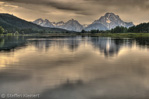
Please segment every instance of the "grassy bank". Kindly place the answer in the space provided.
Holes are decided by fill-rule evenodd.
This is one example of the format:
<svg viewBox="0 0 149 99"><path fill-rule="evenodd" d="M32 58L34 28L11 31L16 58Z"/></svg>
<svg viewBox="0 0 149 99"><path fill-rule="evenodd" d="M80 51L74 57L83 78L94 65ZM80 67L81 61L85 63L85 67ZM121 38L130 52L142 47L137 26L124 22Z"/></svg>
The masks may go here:
<svg viewBox="0 0 149 99"><path fill-rule="evenodd" d="M46 34L30 34L32 35L28 34L28 36L46 37L58 36L56 37L60 36L62 37L67 36L92 36L101 37L105 37L120 38L134 38L145 37L149 37L149 33L93 33L95 34L91 33L50 33Z"/></svg>
<svg viewBox="0 0 149 99"><path fill-rule="evenodd" d="M119 38L134 38L145 37L149 37L149 33L98 33L94 34L90 34L88 35L93 36L106 37Z"/></svg>
<svg viewBox="0 0 149 99"><path fill-rule="evenodd" d="M22 34L20 34L8 33L6 34L0 34L0 37L7 36L18 36Z"/></svg>
<svg viewBox="0 0 149 99"><path fill-rule="evenodd" d="M22 34L16 35L10 33L8 34L4 34L6 35L1 34L0 37L5 36L26 36L41 37L58 37L73 36L92 36L101 37L105 37L120 38L136 38L145 37L149 37L149 33L38 33L30 34L26 34L20 35Z"/></svg>

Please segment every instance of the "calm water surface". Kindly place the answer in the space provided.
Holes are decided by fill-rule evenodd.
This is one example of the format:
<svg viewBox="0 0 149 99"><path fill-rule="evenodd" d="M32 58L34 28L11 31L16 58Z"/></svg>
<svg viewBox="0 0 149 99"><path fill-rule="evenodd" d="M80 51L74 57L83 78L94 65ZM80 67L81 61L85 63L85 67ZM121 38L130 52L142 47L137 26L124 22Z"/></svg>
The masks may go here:
<svg viewBox="0 0 149 99"><path fill-rule="evenodd" d="M40 38L28 38L27 43L23 43L27 38L21 37L19 38L10 38L0 40L0 48L4 49L0 51L0 94L5 94L9 93L13 94L17 93L18 94L36 94L34 93L41 94L39 98L44 99L149 99L149 38L129 39L114 39L103 37L62 37ZM10 46L15 48L9 50L4 50ZM21 46L17 46L18 42L22 42Z"/></svg>

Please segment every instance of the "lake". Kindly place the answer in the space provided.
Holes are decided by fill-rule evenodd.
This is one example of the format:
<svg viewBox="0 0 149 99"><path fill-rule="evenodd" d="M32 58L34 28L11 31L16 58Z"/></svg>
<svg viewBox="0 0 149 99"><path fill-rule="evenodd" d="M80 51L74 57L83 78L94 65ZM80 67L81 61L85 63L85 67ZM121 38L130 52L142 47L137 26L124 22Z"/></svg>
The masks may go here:
<svg viewBox="0 0 149 99"><path fill-rule="evenodd" d="M115 39L108 37L84 37L78 36L76 37L51 37L47 38L21 37L9 37L1 39L0 40L0 94L39 94L39 97L36 97L38 99L149 99L149 38L121 39ZM35 97L30 97L32 98L27 99L35 99ZM19 98L12 98L15 99L21 99ZM5 96L7 99L9 97Z"/></svg>

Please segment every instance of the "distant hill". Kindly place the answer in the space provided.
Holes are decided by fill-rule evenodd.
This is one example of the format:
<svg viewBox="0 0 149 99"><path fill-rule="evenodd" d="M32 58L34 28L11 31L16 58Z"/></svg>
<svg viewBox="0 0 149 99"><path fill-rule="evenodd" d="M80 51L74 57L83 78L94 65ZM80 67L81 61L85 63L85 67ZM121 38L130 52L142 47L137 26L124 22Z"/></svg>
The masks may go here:
<svg viewBox="0 0 149 99"><path fill-rule="evenodd" d="M4 29L9 31L10 32L20 31L33 32L67 32L67 30L54 28L42 27L38 25L31 22L26 21L15 16L8 14L0 14L0 27L1 25Z"/></svg>

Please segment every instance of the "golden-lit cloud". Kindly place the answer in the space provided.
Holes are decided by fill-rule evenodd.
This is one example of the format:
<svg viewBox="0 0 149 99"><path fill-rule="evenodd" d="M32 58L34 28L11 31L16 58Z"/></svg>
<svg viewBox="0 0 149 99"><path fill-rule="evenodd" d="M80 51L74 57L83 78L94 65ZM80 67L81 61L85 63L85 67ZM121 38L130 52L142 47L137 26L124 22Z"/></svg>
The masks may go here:
<svg viewBox="0 0 149 99"><path fill-rule="evenodd" d="M59 21L63 20L66 21L72 18L76 19L82 23L82 24L89 23L90 23L97 19L101 16L108 12L112 12L119 15L124 21L132 21L136 24L138 24L142 22L148 22L149 14L149 1L147 0L78 0L80 1L72 0L0 0L0 6L1 12L10 13L27 20L32 21L38 18L46 18L50 20L51 21Z"/></svg>

